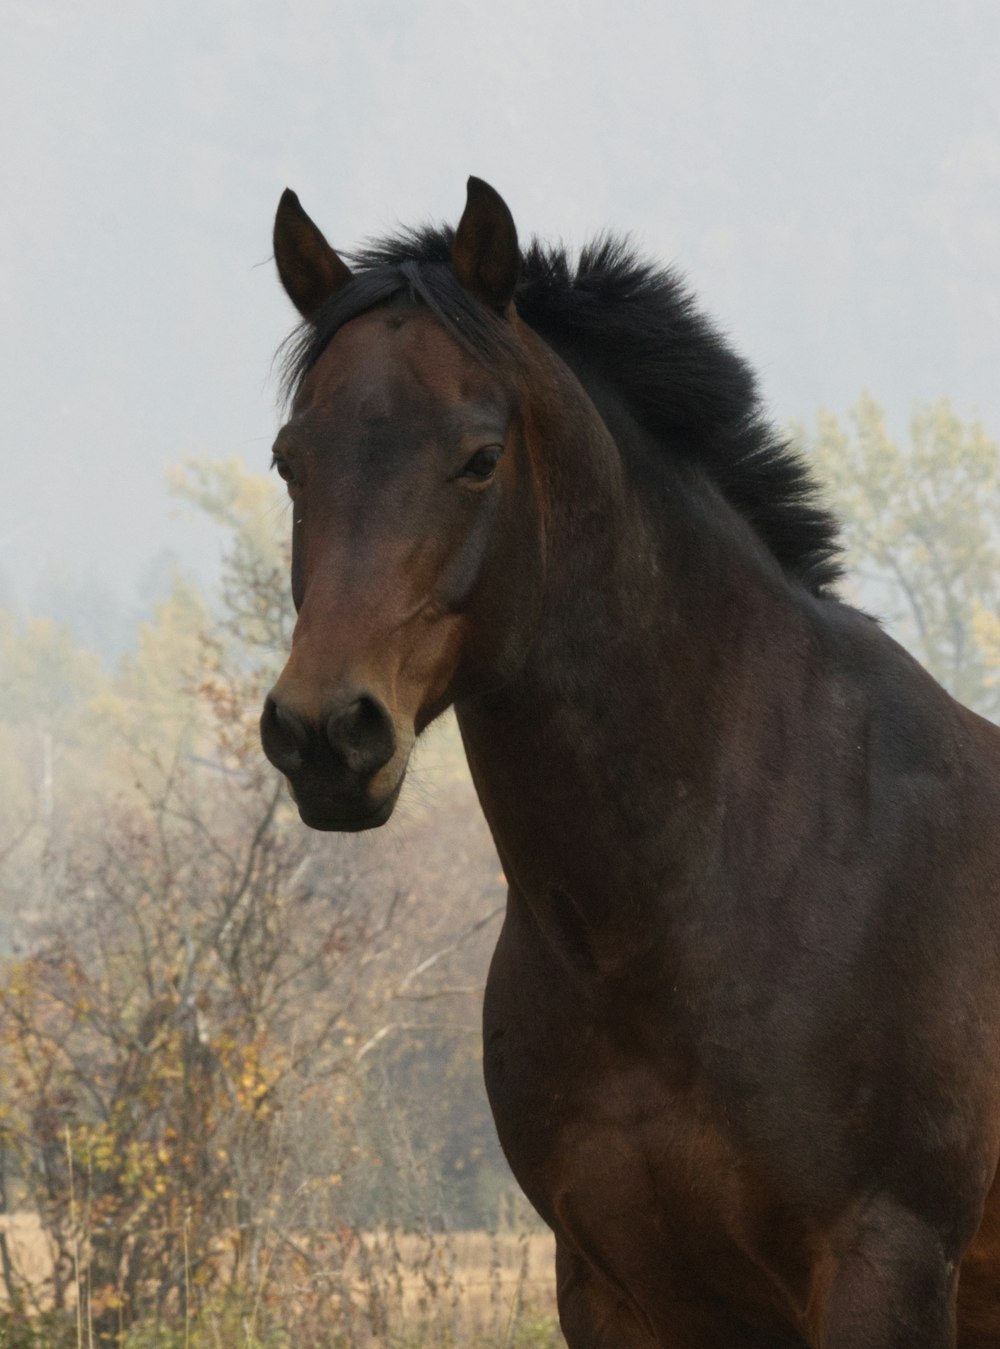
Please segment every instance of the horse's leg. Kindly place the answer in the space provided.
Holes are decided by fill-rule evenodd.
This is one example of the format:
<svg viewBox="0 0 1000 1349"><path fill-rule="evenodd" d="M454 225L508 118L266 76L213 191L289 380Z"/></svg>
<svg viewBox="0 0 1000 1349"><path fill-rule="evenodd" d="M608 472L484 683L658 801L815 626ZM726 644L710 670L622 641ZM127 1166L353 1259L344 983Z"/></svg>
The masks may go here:
<svg viewBox="0 0 1000 1349"><path fill-rule="evenodd" d="M939 1233L924 1221L891 1200L872 1201L849 1225L838 1242L827 1287L819 1309L818 1326L814 1339L816 1349L956 1349L956 1320L957 1262L945 1251Z"/></svg>
<svg viewBox="0 0 1000 1349"><path fill-rule="evenodd" d="M662 1319L655 1330L645 1325L623 1295L557 1241L557 1276L560 1323L569 1349L807 1349L806 1342L792 1334L774 1336L737 1320L723 1305L714 1299L679 1298L670 1311L660 1308Z"/></svg>
<svg viewBox="0 0 1000 1349"><path fill-rule="evenodd" d="M557 1239L556 1253L557 1296L561 1328L569 1349L660 1349L659 1345L642 1326L629 1306L611 1285L596 1277L586 1264Z"/></svg>
<svg viewBox="0 0 1000 1349"><path fill-rule="evenodd" d="M963 1259L959 1275L958 1304L958 1349L995 1349L1000 1343L1000 1174L994 1180L987 1198L980 1226Z"/></svg>

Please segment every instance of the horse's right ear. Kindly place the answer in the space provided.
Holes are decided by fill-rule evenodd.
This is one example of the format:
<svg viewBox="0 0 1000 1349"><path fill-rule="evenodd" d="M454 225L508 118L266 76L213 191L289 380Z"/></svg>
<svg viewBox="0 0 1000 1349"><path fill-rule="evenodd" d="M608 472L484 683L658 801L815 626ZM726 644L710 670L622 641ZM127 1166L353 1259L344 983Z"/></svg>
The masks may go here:
<svg viewBox="0 0 1000 1349"><path fill-rule="evenodd" d="M275 219L273 238L275 260L280 279L290 299L305 319L310 320L321 305L351 279L352 273L302 207L295 192L286 188L280 200Z"/></svg>
<svg viewBox="0 0 1000 1349"><path fill-rule="evenodd" d="M467 204L455 233L451 249L453 268L461 284L486 306L503 314L512 300L519 274L520 256L516 230L509 208L497 192L481 179L470 177L467 184Z"/></svg>

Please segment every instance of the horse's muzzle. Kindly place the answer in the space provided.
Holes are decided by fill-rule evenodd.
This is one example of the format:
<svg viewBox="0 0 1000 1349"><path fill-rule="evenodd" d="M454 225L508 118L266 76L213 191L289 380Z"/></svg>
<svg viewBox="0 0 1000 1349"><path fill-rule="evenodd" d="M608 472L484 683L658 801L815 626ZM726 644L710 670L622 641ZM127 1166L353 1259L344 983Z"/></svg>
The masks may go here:
<svg viewBox="0 0 1000 1349"><path fill-rule="evenodd" d="M315 829L354 831L377 827L390 817L402 784L408 751L401 754L393 719L381 700L367 693L352 693L337 700L318 717L308 717L274 690L266 699L260 723L261 739L266 756L285 776L304 822Z"/></svg>

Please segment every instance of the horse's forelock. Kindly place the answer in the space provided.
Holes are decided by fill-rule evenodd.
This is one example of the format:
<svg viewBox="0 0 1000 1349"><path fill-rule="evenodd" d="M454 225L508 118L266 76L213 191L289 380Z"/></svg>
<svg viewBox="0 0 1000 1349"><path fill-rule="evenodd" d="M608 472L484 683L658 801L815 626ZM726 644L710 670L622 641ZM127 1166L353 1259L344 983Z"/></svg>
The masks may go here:
<svg viewBox="0 0 1000 1349"><path fill-rule="evenodd" d="M415 307L425 306L464 350L484 364L517 357L517 346L509 325L466 292L458 281L448 263L407 258L389 264L385 262L356 271L349 283L329 299L312 318L295 328L280 350L283 395L289 401L335 335L344 325L383 304L398 300Z"/></svg>

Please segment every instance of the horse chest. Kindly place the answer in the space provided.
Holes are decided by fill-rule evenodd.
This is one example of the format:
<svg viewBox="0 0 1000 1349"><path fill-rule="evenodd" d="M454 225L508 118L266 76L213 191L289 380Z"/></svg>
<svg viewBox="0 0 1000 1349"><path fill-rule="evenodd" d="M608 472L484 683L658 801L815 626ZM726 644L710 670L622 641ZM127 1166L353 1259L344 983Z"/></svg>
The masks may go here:
<svg viewBox="0 0 1000 1349"><path fill-rule="evenodd" d="M694 1287L713 1297L716 1286L758 1325L784 1328L795 1324L809 1297L810 1236L762 1182L749 1157L732 1143L717 1105L713 1105L684 1054L667 1043L654 1063L618 1053L610 1039L583 1016L575 1029L557 1017L532 1023L518 1015L507 999L487 998L485 1072L500 1140L520 1185L566 1246L656 1321L674 1299L689 1298Z"/></svg>
<svg viewBox="0 0 1000 1349"><path fill-rule="evenodd" d="M697 1046L663 1012L626 1021L577 993L520 941L512 924L498 948L484 1009L484 1070L500 1141L521 1186L563 1244L655 1321L669 1315L668 1305L699 1288L704 1296L734 1302L749 1321L781 1332L797 1326L808 1298L816 1251L814 1237L763 1176L755 1158L734 1141L739 1129L722 1095L708 1085Z"/></svg>

